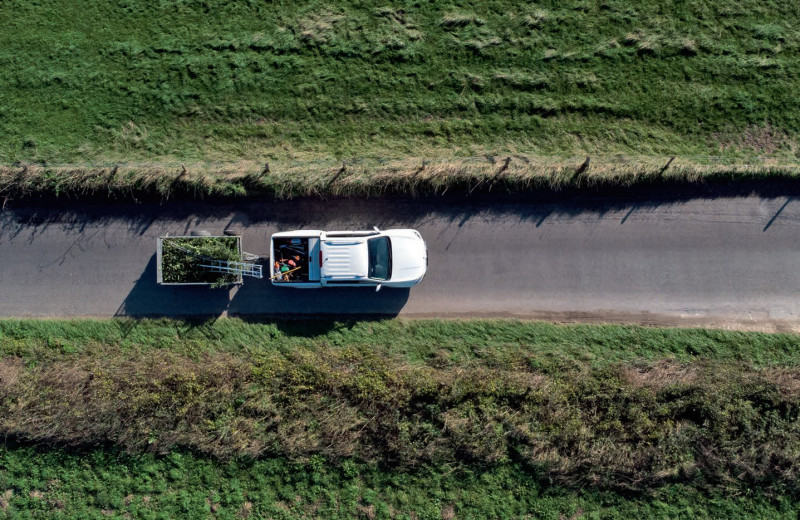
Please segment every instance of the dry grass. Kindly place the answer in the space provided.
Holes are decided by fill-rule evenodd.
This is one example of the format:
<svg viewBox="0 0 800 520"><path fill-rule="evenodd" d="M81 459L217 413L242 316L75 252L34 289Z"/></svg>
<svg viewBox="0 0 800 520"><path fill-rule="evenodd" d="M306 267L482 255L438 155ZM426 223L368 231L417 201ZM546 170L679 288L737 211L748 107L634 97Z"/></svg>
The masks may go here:
<svg viewBox="0 0 800 520"><path fill-rule="evenodd" d="M800 372L796 369L782 368L784 369L775 369L768 372L767 375L768 380L776 385L780 390L784 398L791 399L795 399L800 398Z"/></svg>
<svg viewBox="0 0 800 520"><path fill-rule="evenodd" d="M636 388L647 388L657 390L661 390L671 385L688 385L697 383L700 367L695 364L681 363L670 360L663 360L654 364L628 365L621 367L621 378Z"/></svg>
<svg viewBox="0 0 800 520"><path fill-rule="evenodd" d="M784 131L779 130L768 123L760 125L749 125L742 130L737 132L718 133L712 137L722 151L733 149L747 150L759 155L775 155L782 151L786 151L795 154L800 150L800 143L795 137Z"/></svg>
<svg viewBox="0 0 800 520"><path fill-rule="evenodd" d="M450 192L483 193L495 191L522 193L550 190L589 190L606 187L624 188L652 184L689 183L800 177L800 164L768 159L746 164L726 164L722 162L681 158L617 157L559 159L515 154L511 155L435 160L412 158L335 163L331 161L259 163L247 160L234 163L158 164L123 164L112 166L46 166L38 165L0 166L0 203L31 197L98 197L120 199L264 196L285 199L297 197L369 197L389 195L439 195Z"/></svg>

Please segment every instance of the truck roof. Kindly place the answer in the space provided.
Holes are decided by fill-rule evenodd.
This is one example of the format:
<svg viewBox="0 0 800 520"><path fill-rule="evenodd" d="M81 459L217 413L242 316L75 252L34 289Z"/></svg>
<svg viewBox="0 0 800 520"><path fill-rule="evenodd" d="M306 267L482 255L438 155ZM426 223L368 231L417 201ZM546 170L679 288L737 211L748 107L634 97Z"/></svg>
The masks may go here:
<svg viewBox="0 0 800 520"><path fill-rule="evenodd" d="M322 241L322 253L325 259L321 272L322 277L328 279L350 280L357 279L366 279L368 272L368 262L367 243L365 238L354 237L352 238L333 238Z"/></svg>

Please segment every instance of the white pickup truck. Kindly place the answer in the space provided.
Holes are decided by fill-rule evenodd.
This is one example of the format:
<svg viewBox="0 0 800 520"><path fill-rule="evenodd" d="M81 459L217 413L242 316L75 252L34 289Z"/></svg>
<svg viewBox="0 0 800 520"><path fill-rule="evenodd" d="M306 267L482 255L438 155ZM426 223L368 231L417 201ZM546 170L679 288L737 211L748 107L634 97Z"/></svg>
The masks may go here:
<svg viewBox="0 0 800 520"><path fill-rule="evenodd" d="M424 277L427 267L427 247L418 231L407 229L380 230L376 228L372 231L342 231L328 232L316 230L304 230L284 232L273 234L270 241L271 283L280 286L302 288L316 288L329 286L348 287L375 286L378 291L382 286L393 287L410 287L419 283Z"/></svg>

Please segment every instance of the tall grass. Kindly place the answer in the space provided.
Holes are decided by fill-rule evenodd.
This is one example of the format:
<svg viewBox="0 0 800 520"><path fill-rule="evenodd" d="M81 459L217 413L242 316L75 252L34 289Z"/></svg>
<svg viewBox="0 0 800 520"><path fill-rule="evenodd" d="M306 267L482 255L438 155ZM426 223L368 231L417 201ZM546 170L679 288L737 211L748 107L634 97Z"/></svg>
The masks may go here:
<svg viewBox="0 0 800 520"><path fill-rule="evenodd" d="M241 162L217 164L127 164L103 166L46 166L26 164L14 167L0 166L0 200L5 205L10 201L39 197L139 199L148 198L182 198L266 196L281 199L330 196L349 197L371 197L397 194L420 195L556 192L563 190L591 192L595 190L653 186L685 185L780 179L797 180L800 176L800 165L777 160L731 163L727 161L662 157L614 157L559 159L515 154L499 157L432 159L362 160L351 162L318 161L310 162Z"/></svg>
<svg viewBox="0 0 800 520"><path fill-rule="evenodd" d="M711 1L687 4L656 1L546 2L451 0L440 2L326 2L315 0L276 3L208 1L160 2L56 0L41 3L5 2L0 13L0 162L69 163L130 161L277 160L328 157L389 157L531 153L562 156L607 154L773 156L797 160L800 119L796 94L800 16L793 3L776 0Z"/></svg>

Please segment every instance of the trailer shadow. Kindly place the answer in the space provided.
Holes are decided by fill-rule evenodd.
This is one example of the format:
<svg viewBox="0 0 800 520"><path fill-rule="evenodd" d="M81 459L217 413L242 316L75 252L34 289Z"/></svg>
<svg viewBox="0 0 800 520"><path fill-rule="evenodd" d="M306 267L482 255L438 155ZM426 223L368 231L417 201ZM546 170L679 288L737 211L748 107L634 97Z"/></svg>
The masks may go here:
<svg viewBox="0 0 800 520"><path fill-rule="evenodd" d="M120 317L187 316L220 316L226 311L230 300L230 288L210 288L206 286L164 286L156 284L156 258L155 253L148 262L145 269L113 316Z"/></svg>

